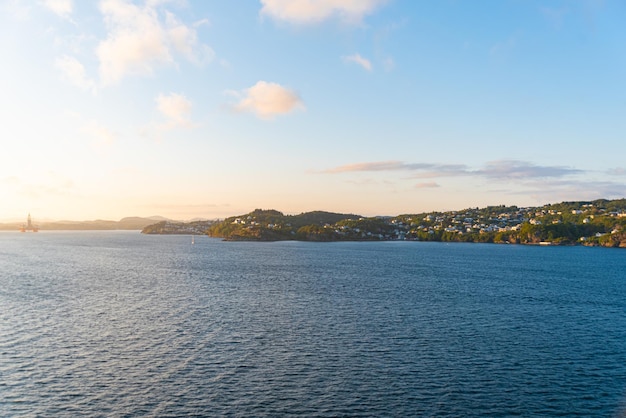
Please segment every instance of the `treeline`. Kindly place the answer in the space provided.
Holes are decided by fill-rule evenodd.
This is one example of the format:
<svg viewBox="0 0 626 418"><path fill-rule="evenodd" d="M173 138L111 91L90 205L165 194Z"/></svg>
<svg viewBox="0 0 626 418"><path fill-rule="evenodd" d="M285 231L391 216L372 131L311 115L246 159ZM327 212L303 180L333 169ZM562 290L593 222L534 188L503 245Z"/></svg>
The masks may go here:
<svg viewBox="0 0 626 418"><path fill-rule="evenodd" d="M252 240L261 241L294 240L330 241L338 239L325 225L331 225L346 219L359 218L359 215L349 214L343 214L321 211L308 212L297 215L286 215L276 210L269 210L257 209L245 215L230 217L221 222L211 225L206 231L209 236L223 238L227 240Z"/></svg>
<svg viewBox="0 0 626 418"><path fill-rule="evenodd" d="M168 234L195 234L193 235L205 234L207 230L215 221L209 221L204 220L204 221L179 222L169 221L163 221L144 227L141 232L144 234L157 234L161 235Z"/></svg>
<svg viewBox="0 0 626 418"><path fill-rule="evenodd" d="M528 244L549 243L555 245L580 245L614 247L626 247L626 237L625 228L617 232L608 231L596 225L562 224L548 225L534 225L524 222L519 230L491 232L467 233L462 234L440 230L431 233L423 231L414 232L408 235L407 239L423 241L456 242L495 243Z"/></svg>

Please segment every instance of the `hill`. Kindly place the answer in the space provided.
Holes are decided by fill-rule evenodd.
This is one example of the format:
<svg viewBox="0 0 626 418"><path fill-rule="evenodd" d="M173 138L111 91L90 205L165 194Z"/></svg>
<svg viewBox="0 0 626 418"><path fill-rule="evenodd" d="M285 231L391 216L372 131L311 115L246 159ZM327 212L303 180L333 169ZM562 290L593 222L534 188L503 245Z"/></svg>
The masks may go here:
<svg viewBox="0 0 626 418"><path fill-rule="evenodd" d="M297 215L284 215L281 211L257 209L247 214L228 218L221 222L217 222L210 227L207 232L209 236L223 238L227 240L245 240L266 241L306 239L306 228L317 228L321 231L327 226L333 225L341 221L351 219L359 219L360 215L348 214L343 214L321 211L308 212ZM330 240L334 238L323 234L308 238L312 240Z"/></svg>
<svg viewBox="0 0 626 418"><path fill-rule="evenodd" d="M328 241L405 240L463 242L481 242L550 245L598 245L612 247L626 247L626 199L612 200L601 199L593 201L565 202L537 207L520 208L516 206L490 206L483 208L471 208L457 211L405 214L392 217L373 217L365 218L358 215L333 213L320 211L303 213L299 215L286 215L276 210L256 210L247 214L228 218L223 221L212 224L206 232L209 236L232 240L266 241L285 240Z"/></svg>
<svg viewBox="0 0 626 418"><path fill-rule="evenodd" d="M200 235L205 234L214 221L204 220L196 220L194 221L186 222L164 221L146 226L142 229L141 233L146 234L171 235L174 234Z"/></svg>

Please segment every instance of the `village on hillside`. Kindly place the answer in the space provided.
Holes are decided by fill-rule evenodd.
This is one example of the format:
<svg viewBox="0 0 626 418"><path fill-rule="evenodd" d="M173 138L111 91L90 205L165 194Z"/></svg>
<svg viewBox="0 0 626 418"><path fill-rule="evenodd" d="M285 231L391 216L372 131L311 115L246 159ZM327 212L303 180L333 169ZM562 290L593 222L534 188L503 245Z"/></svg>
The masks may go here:
<svg viewBox="0 0 626 418"><path fill-rule="evenodd" d="M288 240L321 241L354 241L399 240L460 242L477 242L552 245L597 245L613 247L626 247L626 199L614 200L601 199L588 202L566 202L538 207L494 206L483 208L472 208L456 211L369 217L350 214L340 214L320 211L303 213L299 215L285 215L279 211L258 209L247 214L228 218L222 221L187 223L161 222L145 228L142 232L152 234L203 234L227 240L267 241Z"/></svg>

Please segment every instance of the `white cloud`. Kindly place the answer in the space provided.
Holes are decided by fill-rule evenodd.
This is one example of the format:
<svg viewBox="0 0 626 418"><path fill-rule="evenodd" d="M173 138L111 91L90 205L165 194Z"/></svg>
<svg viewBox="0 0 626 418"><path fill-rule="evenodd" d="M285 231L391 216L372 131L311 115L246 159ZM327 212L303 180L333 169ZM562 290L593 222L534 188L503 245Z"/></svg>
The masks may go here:
<svg viewBox="0 0 626 418"><path fill-rule="evenodd" d="M209 20L209 19L204 18L200 20L193 23L193 27L196 28L206 25L210 27L211 23Z"/></svg>
<svg viewBox="0 0 626 418"><path fill-rule="evenodd" d="M174 49L181 53L190 61L199 64L203 64L212 60L215 54L213 50L206 45L198 45L197 33L195 27L201 26L204 21L197 22L192 27L182 24L172 13L166 12L166 29L169 40Z"/></svg>
<svg viewBox="0 0 626 418"><path fill-rule="evenodd" d="M100 72L101 80L104 85L112 84L117 82L127 75L151 75L159 65L175 64L174 54L178 53L194 63L203 63L211 60L214 54L211 48L198 42L196 28L181 23L171 12L165 12L165 23L160 20L158 11L155 7L162 2L150 2L141 7L123 0L103 0L100 4L100 10L103 15L108 31L107 38L98 45L96 53L100 62Z"/></svg>
<svg viewBox="0 0 626 418"><path fill-rule="evenodd" d="M263 6L260 13L269 16L274 19L299 24L307 24L318 23L327 19L337 17L349 23L357 23L361 21L364 16L373 12L377 8L388 0L260 0Z"/></svg>
<svg viewBox="0 0 626 418"><path fill-rule="evenodd" d="M304 104L298 95L293 91L276 83L262 81L258 81L255 85L242 92L243 97L235 107L236 110L254 112L259 118L268 119L276 115L289 113L295 110L304 108Z"/></svg>
<svg viewBox="0 0 626 418"><path fill-rule="evenodd" d="M56 14L61 17L68 18L71 14L73 10L73 0L43 0L43 5Z"/></svg>
<svg viewBox="0 0 626 418"><path fill-rule="evenodd" d="M359 65L363 68L368 71L372 71L372 66L371 62L367 59L362 57L360 54L356 53L355 54L348 56L344 56L343 59L346 62L351 62L355 63Z"/></svg>
<svg viewBox="0 0 626 418"><path fill-rule="evenodd" d="M158 110L167 118L168 122L161 128L168 129L176 127L182 127L187 128L192 126L190 115L192 107L192 102L188 100L184 95L173 93L172 94L166 95L161 94L155 99L156 101Z"/></svg>
<svg viewBox="0 0 626 418"><path fill-rule="evenodd" d="M55 60L55 66L62 72L64 76L69 82L82 89L95 91L95 82L86 76L84 67L76 58L65 55Z"/></svg>
<svg viewBox="0 0 626 418"><path fill-rule="evenodd" d="M158 19L156 11L150 8L143 9L120 0L104 0L100 7L109 28L108 38L100 43L97 49L97 54L100 61L100 74L104 84L111 84L118 81L127 74L134 74L143 75L152 73L154 64L169 63L173 61L166 40L166 35Z"/></svg>

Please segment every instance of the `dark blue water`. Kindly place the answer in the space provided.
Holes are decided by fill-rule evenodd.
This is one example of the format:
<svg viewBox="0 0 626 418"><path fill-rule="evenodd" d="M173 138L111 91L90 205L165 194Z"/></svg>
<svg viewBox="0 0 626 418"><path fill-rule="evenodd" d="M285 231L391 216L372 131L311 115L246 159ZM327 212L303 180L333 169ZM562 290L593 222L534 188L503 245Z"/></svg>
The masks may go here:
<svg viewBox="0 0 626 418"><path fill-rule="evenodd" d="M404 242L372 243L236 243L196 237L194 246L188 236L148 236L133 232L41 232L37 234L0 233L0 416L373 416L621 416L626 407L626 250L574 247L542 247Z"/></svg>

